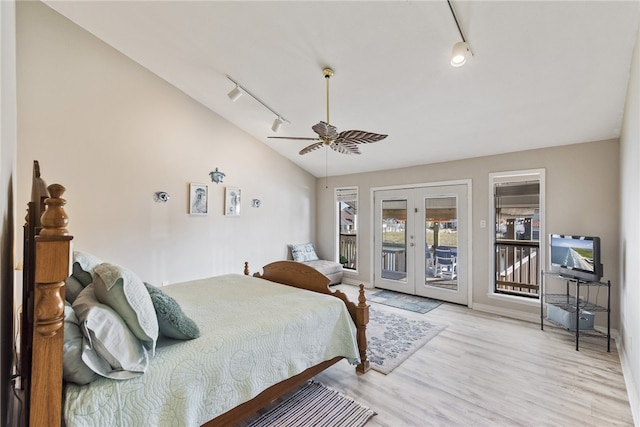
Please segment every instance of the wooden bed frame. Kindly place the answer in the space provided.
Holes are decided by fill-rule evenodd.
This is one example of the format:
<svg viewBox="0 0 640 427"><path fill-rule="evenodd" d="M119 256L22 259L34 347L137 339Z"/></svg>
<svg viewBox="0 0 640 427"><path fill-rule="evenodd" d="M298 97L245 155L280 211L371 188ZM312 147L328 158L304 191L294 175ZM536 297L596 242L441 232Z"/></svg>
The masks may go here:
<svg viewBox="0 0 640 427"><path fill-rule="evenodd" d="M28 205L24 234L23 311L22 315L21 350L19 365L26 404L22 424L26 426L60 426L62 421L64 308L65 302L65 280L70 274L72 263L72 237L67 230L68 218L63 207L67 202L62 198L65 188L58 184L47 186L40 176L39 164L35 160L31 201ZM356 373L365 373L369 368L366 352L366 326L369 320L369 310L364 293L364 286L360 285L358 304L352 303L341 291L331 291L328 287L329 279L312 268L292 261L278 261L265 266L262 273L254 276L275 282L334 296L341 299L345 304L357 328L357 340L361 362L356 368ZM208 422L204 426L230 425L247 417L342 359L338 357L314 366L295 376L272 386L251 400L236 407ZM244 264L244 274L249 275L248 263Z"/></svg>

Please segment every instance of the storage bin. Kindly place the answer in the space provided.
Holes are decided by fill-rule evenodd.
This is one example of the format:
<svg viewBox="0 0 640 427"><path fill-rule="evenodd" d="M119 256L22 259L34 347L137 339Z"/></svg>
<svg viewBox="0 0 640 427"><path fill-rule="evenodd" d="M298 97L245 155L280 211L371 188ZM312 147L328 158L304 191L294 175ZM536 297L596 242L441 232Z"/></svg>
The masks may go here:
<svg viewBox="0 0 640 427"><path fill-rule="evenodd" d="M547 304L547 319L563 326L564 328L575 331L576 327L576 316L575 312L570 312L558 306ZM592 313L585 311L581 311L579 318L579 326L580 330L593 330L595 317Z"/></svg>

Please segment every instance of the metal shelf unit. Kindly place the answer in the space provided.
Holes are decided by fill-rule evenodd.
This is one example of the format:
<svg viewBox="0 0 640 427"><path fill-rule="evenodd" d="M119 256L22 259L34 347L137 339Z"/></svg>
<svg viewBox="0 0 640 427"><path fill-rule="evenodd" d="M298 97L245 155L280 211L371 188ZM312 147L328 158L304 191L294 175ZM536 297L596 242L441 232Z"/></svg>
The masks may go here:
<svg viewBox="0 0 640 427"><path fill-rule="evenodd" d="M588 333L580 328L580 315L584 312L607 312L607 330L606 334L607 344L607 352L610 352L610 341L611 337L610 326L610 314L611 282L592 282L558 275L554 273L546 273L542 270L541 275L540 308L540 320L541 330L544 330L544 323L545 319L544 314L545 303L551 305L555 306L575 316L575 335L576 351L579 351L579 338L582 333L584 335ZM565 293L552 293L546 294L546 277L551 277L558 280L565 281L566 285L566 289ZM606 288L606 306L590 302L588 293L591 288ZM588 298L583 298L586 291ZM552 325L556 323L547 319ZM595 335L592 333L588 335Z"/></svg>

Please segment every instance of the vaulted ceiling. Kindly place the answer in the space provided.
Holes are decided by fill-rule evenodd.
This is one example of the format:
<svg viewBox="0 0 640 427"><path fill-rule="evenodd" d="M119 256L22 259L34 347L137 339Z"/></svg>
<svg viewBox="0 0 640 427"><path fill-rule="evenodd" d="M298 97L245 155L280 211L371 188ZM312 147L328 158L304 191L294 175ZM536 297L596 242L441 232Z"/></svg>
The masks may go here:
<svg viewBox="0 0 640 427"><path fill-rule="evenodd" d="M473 55L464 66L455 69L449 63L452 46L461 39L447 1L110 1L79 1L44 1L52 8L316 176L335 175L387 169L619 137L632 55L640 20L640 1L451 1ZM340 131L354 129L390 135L382 141L360 147L362 155L346 155L323 149L302 156L297 153L310 142L268 139L269 135L315 137L311 126L326 118L324 67L331 67L336 75L331 79L330 120ZM232 77L273 110L288 120L276 134L270 129L276 115L246 94L233 103L226 95L235 86L226 76Z"/></svg>

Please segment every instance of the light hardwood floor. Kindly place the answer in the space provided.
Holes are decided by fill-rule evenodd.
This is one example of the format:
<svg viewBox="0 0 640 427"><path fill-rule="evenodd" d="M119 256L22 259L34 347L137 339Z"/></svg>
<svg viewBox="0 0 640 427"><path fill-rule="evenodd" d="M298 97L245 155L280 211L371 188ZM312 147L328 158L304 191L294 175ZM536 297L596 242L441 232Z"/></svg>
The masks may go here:
<svg viewBox="0 0 640 427"><path fill-rule="evenodd" d="M601 338L581 338L580 351L576 351L573 336L560 329L547 327L541 332L540 325L483 313L453 304L444 304L426 314L418 314L373 303L377 309L393 311L414 318L423 318L447 328L387 376L372 370L363 375L356 375L353 367L343 360L315 378L322 383L351 396L378 413L367 423L367 427L383 426L632 426L633 422L618 354L612 340L611 353L606 353L606 340ZM356 288L348 285L337 285L351 297L356 295Z"/></svg>

